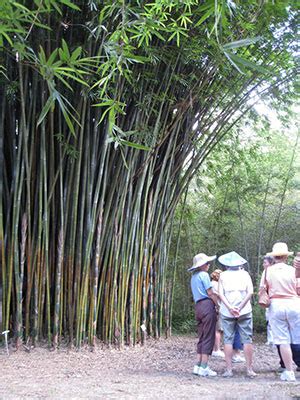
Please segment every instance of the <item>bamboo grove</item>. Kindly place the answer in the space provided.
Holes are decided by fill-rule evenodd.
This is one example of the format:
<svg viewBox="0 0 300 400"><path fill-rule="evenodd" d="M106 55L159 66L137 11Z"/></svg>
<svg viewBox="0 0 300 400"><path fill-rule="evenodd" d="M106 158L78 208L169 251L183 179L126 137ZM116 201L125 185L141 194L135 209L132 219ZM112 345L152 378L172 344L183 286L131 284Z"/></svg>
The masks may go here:
<svg viewBox="0 0 300 400"><path fill-rule="evenodd" d="M217 143L250 108L258 96L269 95L284 98L292 89L295 73L293 54L296 13L289 2L233 2L209 0L203 1L111 1L27 0L16 2L10 0L0 7L1 68L0 148L1 160L1 209L0 216L2 309L2 326L13 334L18 346L24 341L36 342L45 339L56 348L62 339L78 347L85 343L95 344L97 338L105 343L118 345L144 343L148 335L155 337L170 333L171 308L174 271L168 260L174 210L190 180Z"/></svg>

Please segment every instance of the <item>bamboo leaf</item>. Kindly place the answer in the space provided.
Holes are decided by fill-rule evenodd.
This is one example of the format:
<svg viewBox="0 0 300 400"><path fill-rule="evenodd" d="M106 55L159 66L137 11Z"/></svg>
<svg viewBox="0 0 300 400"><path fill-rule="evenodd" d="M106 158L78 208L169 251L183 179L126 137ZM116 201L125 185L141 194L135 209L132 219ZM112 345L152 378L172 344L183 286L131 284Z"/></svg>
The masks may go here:
<svg viewBox="0 0 300 400"><path fill-rule="evenodd" d="M232 59L227 53L228 52L224 52L225 55L228 60L233 66L234 68L238 70L239 73L244 74L245 74L239 67Z"/></svg>
<svg viewBox="0 0 300 400"><path fill-rule="evenodd" d="M116 108L112 107L109 109L108 116L108 135L112 135L111 134L113 130L113 127L115 123L115 119L116 115L115 109Z"/></svg>
<svg viewBox="0 0 300 400"><path fill-rule="evenodd" d="M72 9L79 11L80 11L80 8L76 5L70 1L68 0L59 0L59 2L67 6Z"/></svg>
<svg viewBox="0 0 300 400"><path fill-rule="evenodd" d="M64 101L61 95L56 90L53 94L53 95L58 102L61 110L63 114L65 120L72 134L75 135L75 132L74 125L71 119L70 118L67 107L65 106ZM80 126L79 122L73 117L73 118Z"/></svg>
<svg viewBox="0 0 300 400"><path fill-rule="evenodd" d="M83 85L87 87L89 87L89 84L85 81L84 81L81 79L77 77L76 76L64 71L65 70L60 70L59 74L62 75L69 77L69 78L74 80ZM73 92L73 88L68 85L68 86ZM63 79L57 75L56 75L59 79Z"/></svg>
<svg viewBox="0 0 300 400"><path fill-rule="evenodd" d="M238 64L246 68L250 68L251 69L259 72L264 74L268 74L270 71L266 68L259 65L249 60L247 60L236 55L232 53L227 51L225 54L227 57L227 58L231 60L236 67Z"/></svg>
<svg viewBox="0 0 300 400"><path fill-rule="evenodd" d="M214 6L208 6L209 8L208 10L200 19L195 25L195 27L197 27L203 24L203 22L213 15L214 15L215 11L215 10Z"/></svg>
<svg viewBox="0 0 300 400"><path fill-rule="evenodd" d="M67 61L70 57L70 54L67 43L66 42L63 38L62 41L62 48L64 57Z"/></svg>
<svg viewBox="0 0 300 400"><path fill-rule="evenodd" d="M236 48L248 46L257 42L261 40L262 38L259 36L254 38L249 38L232 42L225 44L222 46L225 51Z"/></svg>
<svg viewBox="0 0 300 400"><path fill-rule="evenodd" d="M0 27L0 36L2 35L8 42L12 47L13 45L13 43L11 39L7 33L2 29ZM1 45L3 45L3 39L1 42Z"/></svg>
<svg viewBox="0 0 300 400"><path fill-rule="evenodd" d="M62 73L60 74L55 74L55 77L61 81L72 93L74 91L73 88L61 75L63 75Z"/></svg>
<svg viewBox="0 0 300 400"><path fill-rule="evenodd" d="M39 126L45 118L52 106L53 108L54 104L54 100L52 95L51 94L44 106L41 112L37 122L37 126Z"/></svg>
<svg viewBox="0 0 300 400"><path fill-rule="evenodd" d="M71 57L71 61L74 62L79 58L82 52L82 47L80 46L76 48L72 53Z"/></svg>
<svg viewBox="0 0 300 400"><path fill-rule="evenodd" d="M53 66L53 65L58 53L58 49L55 49L51 54L46 62L47 66ZM59 63L56 65L60 65L61 63L60 61L56 62ZM46 59L46 56L45 57Z"/></svg>
<svg viewBox="0 0 300 400"><path fill-rule="evenodd" d="M98 107L111 106L113 104L114 104L115 101L112 99L108 99L100 103L98 103L93 105L94 107Z"/></svg>
<svg viewBox="0 0 300 400"><path fill-rule="evenodd" d="M124 145L137 149L146 151L150 151L152 147L146 146L129 141L121 139L119 139L119 142Z"/></svg>

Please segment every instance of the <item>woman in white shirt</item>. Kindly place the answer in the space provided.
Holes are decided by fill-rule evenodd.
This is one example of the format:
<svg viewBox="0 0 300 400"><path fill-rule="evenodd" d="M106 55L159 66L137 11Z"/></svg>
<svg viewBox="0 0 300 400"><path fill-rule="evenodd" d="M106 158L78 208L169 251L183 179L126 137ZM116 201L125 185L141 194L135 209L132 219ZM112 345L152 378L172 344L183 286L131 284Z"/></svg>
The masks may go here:
<svg viewBox="0 0 300 400"><path fill-rule="evenodd" d="M220 313L221 314L224 337L224 346L226 366L226 370L223 375L225 377L233 377L232 366L232 357L234 336L237 328L239 331L244 348L244 352L246 360L247 376L251 378L257 376L253 370L253 356L252 335L253 329L252 312L252 308L250 300L253 294L253 286L251 278L248 272L240 267L248 262L235 251L219 256L218 261L228 269L220 275L219 284L219 296L221 300Z"/></svg>

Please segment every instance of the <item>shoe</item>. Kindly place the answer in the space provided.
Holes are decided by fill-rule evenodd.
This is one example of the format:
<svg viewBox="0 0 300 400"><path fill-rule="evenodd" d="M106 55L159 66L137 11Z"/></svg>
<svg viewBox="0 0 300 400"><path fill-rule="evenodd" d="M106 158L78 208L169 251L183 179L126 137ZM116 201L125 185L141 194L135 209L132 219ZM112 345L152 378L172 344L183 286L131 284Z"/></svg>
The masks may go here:
<svg viewBox="0 0 300 400"><path fill-rule="evenodd" d="M222 375L222 377L228 378L233 377L233 373L232 370L226 370Z"/></svg>
<svg viewBox="0 0 300 400"><path fill-rule="evenodd" d="M198 375L200 376L213 377L217 376L217 372L216 372L212 370L208 367L204 368L203 367L199 367L199 370Z"/></svg>
<svg viewBox="0 0 300 400"><path fill-rule="evenodd" d="M199 368L201 368L197 365L195 365L193 369L193 374L198 375L199 375Z"/></svg>
<svg viewBox="0 0 300 400"><path fill-rule="evenodd" d="M296 380L295 376L294 371L290 371L286 370L285 371L281 373L280 378L283 381L296 381Z"/></svg>
<svg viewBox="0 0 300 400"><path fill-rule="evenodd" d="M257 375L252 369L251 370L247 370L246 376L249 378L255 378Z"/></svg>
<svg viewBox="0 0 300 400"><path fill-rule="evenodd" d="M235 363L240 363L245 362L245 358L244 357L239 355L236 355L232 357L232 362Z"/></svg>
<svg viewBox="0 0 300 400"><path fill-rule="evenodd" d="M277 370L278 373L281 373L285 371L286 369L284 367L280 366Z"/></svg>
<svg viewBox="0 0 300 400"><path fill-rule="evenodd" d="M225 355L223 351L219 350L217 351L213 351L212 354L213 357L221 358L225 358Z"/></svg>

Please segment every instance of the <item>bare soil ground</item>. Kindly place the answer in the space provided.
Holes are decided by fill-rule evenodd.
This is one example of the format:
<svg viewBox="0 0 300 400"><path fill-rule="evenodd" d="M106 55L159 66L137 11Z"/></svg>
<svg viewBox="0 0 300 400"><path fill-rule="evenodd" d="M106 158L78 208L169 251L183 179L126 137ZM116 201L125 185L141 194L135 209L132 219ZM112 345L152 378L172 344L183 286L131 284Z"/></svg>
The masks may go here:
<svg viewBox="0 0 300 400"><path fill-rule="evenodd" d="M127 347L121 350L104 348L99 345L92 353L87 347L78 351L65 348L52 352L44 348L35 348L29 353L22 349L17 352L10 350L10 356L6 355L4 347L0 349L0 399L171 399L230 399L257 400L264 399L273 400L300 399L300 372L295 373L299 381L290 383L280 381L279 376L275 371L278 367L278 358L276 350L256 340L255 347L255 369L258 375L255 379L246 378L244 372L245 364L234 364L234 378L206 378L195 376L191 373L195 359L196 337L188 336L175 336L170 339L148 340L146 346L133 348ZM223 360L212 358L210 365L220 374L224 371L225 364Z"/></svg>

